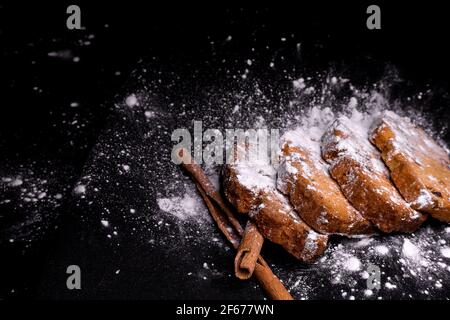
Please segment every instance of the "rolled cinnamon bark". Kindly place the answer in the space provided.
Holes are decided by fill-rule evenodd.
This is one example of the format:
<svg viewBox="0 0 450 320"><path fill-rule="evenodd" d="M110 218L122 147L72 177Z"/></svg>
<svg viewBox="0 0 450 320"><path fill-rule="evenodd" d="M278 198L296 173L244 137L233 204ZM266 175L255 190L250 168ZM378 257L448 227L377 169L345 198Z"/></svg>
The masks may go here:
<svg viewBox="0 0 450 320"><path fill-rule="evenodd" d="M237 278L244 280L249 279L252 275L260 253L263 243L264 239L254 223L250 221L248 221L240 244L235 258L235 274Z"/></svg>
<svg viewBox="0 0 450 320"><path fill-rule="evenodd" d="M275 274L274 275L267 263L262 256L259 256L253 274L260 284L262 288L271 299L276 300L294 300L293 298ZM207 195L200 184L196 181L196 185L212 216L219 228L235 249L238 249L240 237L227 220L227 216L217 207Z"/></svg>
<svg viewBox="0 0 450 320"><path fill-rule="evenodd" d="M212 217L224 235L230 242L235 249L239 249L240 237L243 233L242 227L232 211L228 208L219 192L217 192L211 182L198 164L194 163L185 149L181 149L178 154L183 157L183 153L191 159L190 164L182 163L183 167L190 173ZM293 300L293 298L278 278L272 272L266 261L259 254L253 273L263 289L272 300Z"/></svg>
<svg viewBox="0 0 450 320"><path fill-rule="evenodd" d="M207 196L211 198L222 210L227 216L231 224L235 228L239 235L242 235L244 230L243 229L239 222L234 216L233 212L229 209L224 200L220 194L216 189L204 172L199 164L195 163L190 154L186 149L181 148L176 152L179 159L185 161L182 164L184 168L188 171L196 182L200 184L202 188L205 192Z"/></svg>
<svg viewBox="0 0 450 320"><path fill-rule="evenodd" d="M219 211L198 182L196 182L196 186L206 205L213 219L216 223L219 229L236 250L238 249L240 241L240 236L230 225L228 221L226 216L225 216Z"/></svg>
<svg viewBox="0 0 450 320"><path fill-rule="evenodd" d="M293 298L281 282L271 270L269 267L265 267L258 263L257 263L254 271L254 275L258 280L260 284L263 289L272 300L294 300Z"/></svg>

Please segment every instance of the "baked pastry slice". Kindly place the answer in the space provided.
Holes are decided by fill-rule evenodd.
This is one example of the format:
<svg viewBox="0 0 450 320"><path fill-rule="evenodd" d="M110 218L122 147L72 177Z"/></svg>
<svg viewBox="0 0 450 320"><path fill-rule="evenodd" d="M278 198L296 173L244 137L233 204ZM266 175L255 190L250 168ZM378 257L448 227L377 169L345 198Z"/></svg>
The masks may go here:
<svg viewBox="0 0 450 320"><path fill-rule="evenodd" d="M321 159L319 141L307 141L309 138L305 132L304 136L301 132L294 132L284 136L284 142L282 146L282 158L278 171L277 186L280 191L288 196L292 205L306 223L318 232L330 234L340 234L350 236L373 234L374 230L372 224L359 213L347 200L334 180L330 177L326 163ZM308 146L310 142L312 146L317 145L316 149Z"/></svg>
<svg viewBox="0 0 450 320"><path fill-rule="evenodd" d="M237 209L239 212L249 214L250 219L257 225L258 229L265 238L280 245L295 257L300 260L306 262L311 262L324 253L327 245L328 236L316 232L307 225L297 214L290 205L284 195L277 191L275 186L276 176L276 171L269 165L254 165L240 164L225 165L223 169L223 179L224 191L227 198Z"/></svg>
<svg viewBox="0 0 450 320"><path fill-rule="evenodd" d="M271 190L273 191L260 193L259 204L249 212L249 216L253 220L264 237L273 242L282 245L287 251L300 260L307 262L312 262L325 251L327 244L328 236L316 232L300 219L300 218L289 203L285 196L276 190Z"/></svg>
<svg viewBox="0 0 450 320"><path fill-rule="evenodd" d="M342 116L333 122L322 138L322 157L330 164L329 172L339 185L344 195L355 208L367 219L382 231L387 233L396 231L401 232L412 232L417 230L427 216L412 209L399 193L389 179L389 172L380 158L380 154L368 139L368 125L362 120L356 124L346 117Z"/></svg>
<svg viewBox="0 0 450 320"><path fill-rule="evenodd" d="M390 171L392 180L403 197L410 203L412 208L431 214L434 218L446 222L450 222L450 162L447 151L442 148L421 129L412 124L409 119L399 116L393 112L387 110L374 123L369 136L370 140L381 152L382 158Z"/></svg>
<svg viewBox="0 0 450 320"><path fill-rule="evenodd" d="M255 207L259 202L259 195L262 193L266 193L276 188L276 171L271 165L252 165L244 162L238 163L224 165L222 171L222 176L225 196L228 200L236 209L240 213L247 213Z"/></svg>

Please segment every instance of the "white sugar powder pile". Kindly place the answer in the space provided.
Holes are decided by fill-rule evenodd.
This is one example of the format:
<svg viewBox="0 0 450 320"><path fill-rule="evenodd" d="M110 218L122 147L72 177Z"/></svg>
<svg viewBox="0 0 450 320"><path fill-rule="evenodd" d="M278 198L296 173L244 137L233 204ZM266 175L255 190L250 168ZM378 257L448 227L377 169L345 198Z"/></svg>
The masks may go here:
<svg viewBox="0 0 450 320"><path fill-rule="evenodd" d="M387 246L383 245L380 245L375 247L375 251L381 255L387 255L389 252L389 248Z"/></svg>
<svg viewBox="0 0 450 320"><path fill-rule="evenodd" d="M440 250L443 257L448 258L450 258L450 247L446 247L444 248L443 248Z"/></svg>
<svg viewBox="0 0 450 320"><path fill-rule="evenodd" d="M404 239L403 245L402 248L402 255L408 259L412 260L413 261L419 261L420 257L420 252L416 245L415 245L408 239Z"/></svg>
<svg viewBox="0 0 450 320"><path fill-rule="evenodd" d="M360 270L361 266L361 263L359 259L355 257L352 257L347 260L346 260L344 264L344 268L349 271L356 271Z"/></svg>
<svg viewBox="0 0 450 320"><path fill-rule="evenodd" d="M128 107L133 107L138 104L138 101L136 96L134 95L136 94L132 94L130 95L126 98L125 102Z"/></svg>
<svg viewBox="0 0 450 320"><path fill-rule="evenodd" d="M168 198L161 198L157 199L158 207L163 211L169 213L174 216L182 220L192 219L197 220L202 213L204 209L201 198L197 196L193 196L186 193L182 196L176 196Z"/></svg>
<svg viewBox="0 0 450 320"><path fill-rule="evenodd" d="M330 241L328 248L319 260L306 268L301 263L289 265L275 263L273 270L298 299L321 298L325 287L332 285L335 289L331 295L338 299L386 299L391 296L409 298L422 298L448 285L450 249L447 243L442 241L450 232L450 227L435 230L428 226L424 226L412 235L400 234L386 235L360 239L341 239L334 243ZM310 77L303 77L293 82L294 97L287 105L283 106L281 119L264 114L265 108L260 108L257 113L248 117L245 113L250 107L244 103L234 101L222 107L230 112L230 117L243 128L259 128L262 124L281 129L281 143L288 141L309 150L317 165L327 171L329 166L321 158L321 146L323 134L336 119L344 117L344 124L364 142L363 147L370 151L375 149L368 140L368 131L374 120L386 109L401 111L388 103L389 97L379 88L358 90L351 85L349 80L338 77L331 77L326 84L313 85ZM193 185L190 190L187 184L177 192L172 188L157 199L157 204L161 212L169 218L179 219L178 227L186 222L194 222L198 227L186 229L194 234L191 239L207 233L202 223L204 217L209 217L208 211ZM255 168L242 166L239 171L243 177L241 182L251 189L266 188L274 188L274 179L273 168L268 166L257 174L250 174ZM381 270L381 289L368 289L366 281L370 278L372 266ZM412 117L420 123L431 123L423 120L421 113L416 113ZM344 92L345 98L339 97L338 88L349 88L351 92ZM406 285L417 285L417 292L408 292ZM374 164L377 169L385 166L381 161ZM213 182L219 190L218 178ZM255 95L250 94L252 99L256 99L260 92ZM236 125L232 120L226 124ZM208 229L208 236L213 231Z"/></svg>

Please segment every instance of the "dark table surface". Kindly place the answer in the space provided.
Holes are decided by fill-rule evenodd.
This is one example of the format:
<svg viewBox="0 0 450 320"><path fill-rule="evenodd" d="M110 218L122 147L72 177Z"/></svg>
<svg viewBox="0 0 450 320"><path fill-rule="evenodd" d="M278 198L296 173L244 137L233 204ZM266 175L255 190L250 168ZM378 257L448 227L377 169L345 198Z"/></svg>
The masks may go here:
<svg viewBox="0 0 450 320"><path fill-rule="evenodd" d="M81 5L83 30L69 31L65 26L67 4L20 6L10 4L0 5L0 85L2 97L0 120L0 177L20 180L23 184L13 189L7 180L0 181L0 249L3 255L0 270L0 297L66 298L235 299L264 298L256 283L236 281L232 274L233 253L207 217L200 225L178 220L161 212L156 200L176 194L178 189L193 193L190 179L170 161L170 131L180 127L192 128L192 120L203 120L206 125L222 128L232 125L245 125L252 118L271 110L270 125L279 125L291 96L291 81L306 74L323 80L323 74L329 72L350 79L355 86L365 87L384 79L394 100L430 91L420 103L410 103L429 116L433 127L449 143L448 80L449 66L445 12L437 6L383 5L383 30L370 31L365 28L365 4L281 6L270 8L214 7L208 4L145 7L134 3L115 5ZM332 283L330 271L299 264L270 243L264 250L274 269L298 298L347 298L352 295L350 286L362 283L362 279L350 278L343 284ZM397 254L382 263L402 290L381 289L382 298L448 298L449 276L442 278L443 289L424 293L423 279L394 279L398 273ZM425 247L449 237L444 226L431 222L415 237L426 240ZM82 271L82 290L66 290L66 267L73 264L79 265ZM364 246L356 240L334 239L326 259L335 259L339 245ZM139 98L139 106L128 109L124 100L132 93ZM248 108L235 116L224 108L237 103ZM80 195L73 191L77 185L86 186L86 193ZM403 240L402 236L393 236L390 245ZM255 93L257 87L265 95L263 100ZM355 298L364 298L364 292L354 292ZM246 69L251 69L245 80L241 76ZM109 221L108 229L101 224L102 219ZM383 244L385 240L376 238L373 243ZM248 58L254 61L250 68L245 62ZM149 110L158 116L145 117ZM25 198L38 198L35 203Z"/></svg>

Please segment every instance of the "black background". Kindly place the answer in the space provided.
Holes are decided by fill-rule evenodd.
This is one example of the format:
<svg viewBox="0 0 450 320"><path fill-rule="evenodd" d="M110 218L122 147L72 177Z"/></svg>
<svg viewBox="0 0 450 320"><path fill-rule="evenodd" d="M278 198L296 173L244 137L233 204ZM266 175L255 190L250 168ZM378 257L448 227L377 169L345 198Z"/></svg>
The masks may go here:
<svg viewBox="0 0 450 320"><path fill-rule="evenodd" d="M302 2L277 2L276 6L225 4L217 5L211 1L190 3L167 2L157 5L127 2L93 4L86 1L81 3L83 31L69 31L66 27L66 3L2 4L0 8L0 171L32 165L37 168L57 168L53 183L66 191L63 205L54 212L56 229L45 232L31 248L26 250L19 244L12 246L2 241L2 262L0 280L0 292L3 297L82 298L262 298L261 294L242 284L234 285L224 281L210 288L195 288L179 279L172 278L169 273L163 277L164 267L146 270L143 266L165 255L157 250L140 255L135 253L147 250L129 239L123 239L123 249L104 255L103 238L86 230L77 217L77 210L70 198L70 189L79 177L100 134L107 128L114 128L115 114L110 102L130 84L129 76L140 60L149 61L153 56L158 58L155 68L175 70L185 79L194 72L200 74L198 84L222 80L211 76L220 68L223 57L230 60L251 54L268 64L276 54L301 41L306 49L302 57L286 54L286 65L299 71L332 68L344 71L357 83L363 84L382 75L387 64L394 65L402 76L411 82L411 89L433 86L441 95L437 102L436 117L448 121L448 110L439 105L448 98L449 51L448 46L448 14L442 2L378 2L382 10L382 30L370 31L365 27L367 2L350 3ZM59 259L66 261L81 261L102 273L119 260L129 274L138 266L139 274L133 279L123 279L111 286L99 282L98 278L87 279L94 289L69 292L63 288L65 273L50 264ZM79 63L50 59L46 53L70 46L89 32L95 34L95 40L90 47L73 47L74 54L82 57ZM85 129L72 133L61 123L66 107L72 101L80 101L79 116L87 121ZM7 239L12 226L17 225L28 214L23 211L13 217L9 211L12 207L2 206L0 216L0 228L3 240ZM211 50L211 40L221 45L229 34L233 34L233 44ZM277 77L261 68L260 77ZM288 43L280 43L279 38L288 37ZM222 263L224 267L229 258L224 255ZM36 86L43 89L41 94L32 88ZM175 262L168 262L168 266L177 267ZM271 51L263 50L269 43Z"/></svg>

